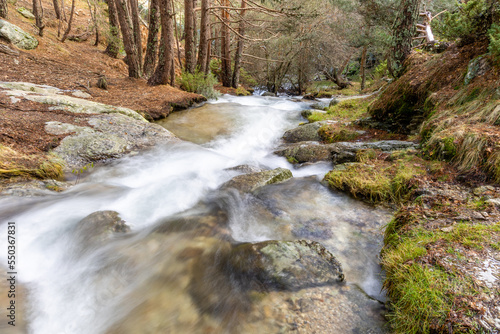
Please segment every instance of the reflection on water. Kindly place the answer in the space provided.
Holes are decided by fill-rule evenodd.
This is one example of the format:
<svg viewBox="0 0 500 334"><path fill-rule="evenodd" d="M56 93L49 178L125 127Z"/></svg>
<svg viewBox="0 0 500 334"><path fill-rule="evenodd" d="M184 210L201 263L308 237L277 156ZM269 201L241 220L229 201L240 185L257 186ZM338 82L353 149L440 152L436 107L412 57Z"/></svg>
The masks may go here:
<svg viewBox="0 0 500 334"><path fill-rule="evenodd" d="M17 221L19 234L20 283L28 290L29 311L26 316L30 333L42 334L115 333L259 333L384 333L383 305L375 299L381 300L378 255L382 242L381 225L389 220L388 213L332 192L317 181L331 166L319 164L296 170L286 160L271 153L285 130L299 124L302 105L278 98L244 97L225 97L202 107L173 115L162 124L191 143L166 145L137 156L123 159L110 166L96 169L85 181L63 193L34 198L0 198L0 222ZM224 264L236 243L272 240L309 239L319 241L337 257L344 267L347 282L334 286L316 287L293 292L277 291L257 286L243 277L234 277ZM265 187L253 194L219 190L220 185L242 172L230 168L241 165L265 168L283 167L292 169L295 178L283 183ZM132 231L111 232L113 227L83 226L82 219L99 210L115 210ZM0 252L0 263L6 263L5 254ZM0 247L5 248L5 240L1 240Z"/></svg>

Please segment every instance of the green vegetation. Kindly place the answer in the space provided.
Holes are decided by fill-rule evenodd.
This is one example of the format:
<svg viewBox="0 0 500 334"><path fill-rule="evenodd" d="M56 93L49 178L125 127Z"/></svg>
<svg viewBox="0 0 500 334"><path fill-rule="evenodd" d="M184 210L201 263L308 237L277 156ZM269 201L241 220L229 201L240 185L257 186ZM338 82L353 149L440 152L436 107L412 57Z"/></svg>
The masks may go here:
<svg viewBox="0 0 500 334"><path fill-rule="evenodd" d="M400 203L409 200L411 193L414 188L412 181L416 175L422 175L426 173L427 166L430 162L425 161L415 155L414 151L403 151L391 153L391 156L384 160L377 160L377 154L372 150L358 152L357 158L359 163L346 164L345 170L339 169L335 169L326 175L325 179L331 188L347 192L356 198L362 198L371 202L387 202Z"/></svg>
<svg viewBox="0 0 500 334"><path fill-rule="evenodd" d="M247 90L244 88L240 86L241 87L238 87L235 91L236 95L239 96L248 96L252 94Z"/></svg>
<svg viewBox="0 0 500 334"><path fill-rule="evenodd" d="M197 93L202 95L209 99L217 98L221 94L213 88L216 83L217 85L217 79L211 74L206 75L202 72L197 72L193 74L187 72L183 72L178 82L182 89L191 92Z"/></svg>
<svg viewBox="0 0 500 334"><path fill-rule="evenodd" d="M40 160L34 156L29 156L23 155L7 147L0 145L0 178L19 177L29 179L62 179L63 175L63 162L55 153L49 153L44 160ZM35 168L31 166L37 166Z"/></svg>
<svg viewBox="0 0 500 334"><path fill-rule="evenodd" d="M369 105L373 99L369 97L362 99L355 99L345 100L331 107L329 107L326 113L314 112L308 118L309 122L313 122L325 120L338 119L345 121L352 121L363 117L366 113Z"/></svg>
<svg viewBox="0 0 500 334"><path fill-rule="evenodd" d="M500 25L498 24L493 24L488 32L490 41L489 48L489 52L493 55L498 59L500 59Z"/></svg>
<svg viewBox="0 0 500 334"><path fill-rule="evenodd" d="M500 224L490 225L476 225L461 223L454 226L448 231L426 229L416 223L415 219L402 219L403 215L398 216L386 227L385 242L386 246L382 253L382 264L386 272L386 278L384 284L390 298L394 301L391 305L392 311L389 320L396 333L427 333L435 331L443 332L451 329L445 326L451 313L460 314L467 310L467 305L461 304L471 296L490 292L475 285L470 279L459 270L461 263L467 263L468 258L461 255L462 251L473 250L483 250L486 246L498 250L498 243L497 239L500 235ZM452 265L444 267L436 263L432 264L426 259L433 256L433 252L442 252L446 250L448 261ZM454 323L453 333L477 332L473 321L463 323ZM469 312L465 317L474 317L474 312Z"/></svg>
<svg viewBox="0 0 500 334"><path fill-rule="evenodd" d="M345 141L350 141L355 139L361 135L357 131L342 127L335 124L333 125L325 125L321 127L318 131L318 133L322 140L326 142L331 143Z"/></svg>

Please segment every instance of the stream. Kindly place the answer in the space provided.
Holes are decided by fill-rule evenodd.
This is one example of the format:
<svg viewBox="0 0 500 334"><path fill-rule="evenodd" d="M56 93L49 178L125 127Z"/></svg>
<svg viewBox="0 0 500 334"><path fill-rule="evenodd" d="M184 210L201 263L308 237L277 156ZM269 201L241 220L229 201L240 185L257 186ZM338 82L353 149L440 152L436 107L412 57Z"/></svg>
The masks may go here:
<svg viewBox="0 0 500 334"><path fill-rule="evenodd" d="M304 121L299 114L309 105L284 98L223 96L200 107L176 113L158 123L183 139L181 143L169 144L115 161L110 165L94 168L91 173L67 191L34 197L0 197L0 228L4 237L8 222L17 222L18 284L23 286L24 322L14 333L52 334L145 333L386 333L381 278L378 255L382 246L383 227L391 218L390 212L370 206L328 189L319 183L332 164L320 163L296 167L272 153L284 132ZM240 291L212 269L209 256L232 243L301 239L319 241L342 263L346 281L336 285L313 287L296 291ZM222 191L219 186L246 170L279 168L289 168L295 177L282 183L269 185L252 194ZM131 231L109 235L99 229L83 228L79 221L101 209L116 211ZM1 270L6 273L7 253L0 251ZM7 249L6 240L2 237L0 248Z"/></svg>

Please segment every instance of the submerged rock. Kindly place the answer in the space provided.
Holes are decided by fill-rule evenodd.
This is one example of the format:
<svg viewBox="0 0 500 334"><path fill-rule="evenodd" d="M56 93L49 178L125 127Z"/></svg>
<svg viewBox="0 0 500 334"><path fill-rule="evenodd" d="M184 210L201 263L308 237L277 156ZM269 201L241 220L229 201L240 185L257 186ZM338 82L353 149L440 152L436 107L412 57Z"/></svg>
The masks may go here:
<svg viewBox="0 0 500 334"><path fill-rule="evenodd" d="M252 192L263 186L270 184L282 182L293 177L293 176L290 170L282 168L277 168L272 170L242 175L237 176L222 185L220 189L227 190L232 188L242 192Z"/></svg>
<svg viewBox="0 0 500 334"><path fill-rule="evenodd" d="M10 23L4 20L0 19L0 37L2 37L19 48L27 50L35 49L38 45L38 41L32 36L17 26Z"/></svg>
<svg viewBox="0 0 500 334"><path fill-rule="evenodd" d="M130 228L125 221L120 218L118 213L114 211L97 211L87 216L77 224L75 233L80 242L80 246L84 249L88 249L90 250L95 249L96 245L111 239L119 233L122 234L130 232Z"/></svg>
<svg viewBox="0 0 500 334"><path fill-rule="evenodd" d="M310 287L337 283L345 280L341 265L331 253L324 246L314 241L300 240L298 241L269 241L253 244L243 244L235 247L231 252L228 265L231 271L237 273L243 277L250 277L257 280L265 287L278 289L295 290Z"/></svg>

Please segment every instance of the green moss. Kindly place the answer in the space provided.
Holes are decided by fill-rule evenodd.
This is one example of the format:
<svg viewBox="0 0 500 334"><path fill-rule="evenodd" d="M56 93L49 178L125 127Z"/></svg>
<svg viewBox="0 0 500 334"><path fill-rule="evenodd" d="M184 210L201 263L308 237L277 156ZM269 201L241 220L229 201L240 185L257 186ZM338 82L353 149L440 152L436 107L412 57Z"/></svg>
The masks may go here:
<svg viewBox="0 0 500 334"><path fill-rule="evenodd" d="M385 248L382 254L382 265L386 273L384 285L391 300L389 320L395 333L413 333L448 332L445 324L451 311L458 313L469 309L469 317L474 317L469 308L463 308L456 300L480 293L479 287L474 284L469 277L463 276L460 272L443 268L436 263L433 264L420 260L428 255L429 250L433 250L437 243L458 261L468 261L456 249L463 247L471 249L481 250L488 246L496 249L498 243L494 238L500 233L500 224L490 225L474 225L462 223L455 225L449 233L441 230L428 230L416 224L416 220L402 215L397 216L387 227L385 237ZM456 329L452 332L464 332L460 325L455 323ZM409 229L408 225L416 225Z"/></svg>
<svg viewBox="0 0 500 334"><path fill-rule="evenodd" d="M240 86L240 87L237 88L235 92L237 96L248 96L252 94L244 88Z"/></svg>
<svg viewBox="0 0 500 334"><path fill-rule="evenodd" d="M331 188L347 192L357 198L361 198L371 202L393 202L397 203L406 202L409 198L414 187L412 181L415 175L425 174L426 168L421 159L411 155L403 155L400 157L396 157L392 163L384 161L370 160L365 158L365 163L360 163L347 165L344 170L334 170L330 172L325 176L325 180Z"/></svg>
<svg viewBox="0 0 500 334"><path fill-rule="evenodd" d="M361 135L357 132L350 129L341 127L334 125L324 125L317 131L322 140L329 143L339 142L346 141L350 141L355 139Z"/></svg>

